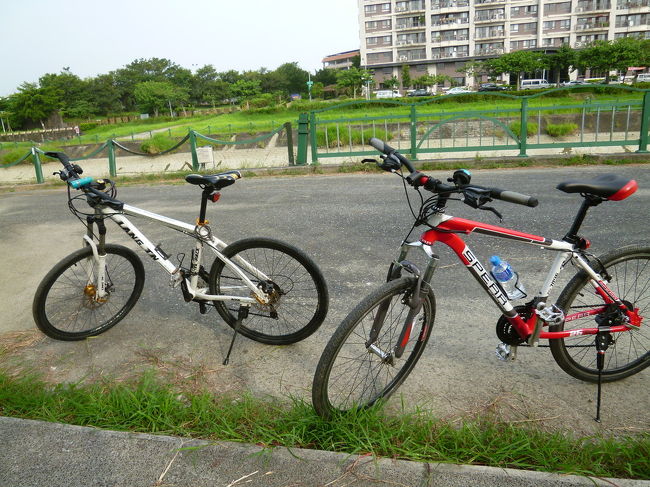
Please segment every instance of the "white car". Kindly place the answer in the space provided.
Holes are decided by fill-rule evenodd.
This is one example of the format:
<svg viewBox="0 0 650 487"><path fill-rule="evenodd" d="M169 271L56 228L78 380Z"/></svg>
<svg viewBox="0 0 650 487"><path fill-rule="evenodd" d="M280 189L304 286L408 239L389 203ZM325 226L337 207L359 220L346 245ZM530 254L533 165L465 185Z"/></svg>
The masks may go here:
<svg viewBox="0 0 650 487"><path fill-rule="evenodd" d="M443 94L448 95L459 94L468 93L474 93L471 91L464 87L453 87L448 90Z"/></svg>
<svg viewBox="0 0 650 487"><path fill-rule="evenodd" d="M566 81L561 84L563 86L576 86L589 84L584 81L580 80L572 80L570 81Z"/></svg>

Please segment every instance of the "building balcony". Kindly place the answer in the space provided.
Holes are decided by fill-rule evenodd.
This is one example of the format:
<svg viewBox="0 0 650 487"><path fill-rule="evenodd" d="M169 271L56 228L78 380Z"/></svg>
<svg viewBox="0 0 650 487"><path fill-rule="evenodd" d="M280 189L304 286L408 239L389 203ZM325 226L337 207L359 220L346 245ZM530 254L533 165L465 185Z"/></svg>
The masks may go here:
<svg viewBox="0 0 650 487"><path fill-rule="evenodd" d="M595 3L583 4L579 3L576 9L576 13L590 12L603 11L607 11L611 9L611 3L607 2L603 3L597 2L599 3L593 2Z"/></svg>
<svg viewBox="0 0 650 487"><path fill-rule="evenodd" d="M475 55L478 56L496 55L500 55L504 53L504 49L502 48L483 48L481 49L475 49Z"/></svg>
<svg viewBox="0 0 650 487"><path fill-rule="evenodd" d="M494 6L496 5L507 4L506 0L477 0L475 3L475 8L488 7Z"/></svg>
<svg viewBox="0 0 650 487"><path fill-rule="evenodd" d="M426 39L424 38L420 38L422 39L417 39L413 40L409 39L410 40L398 40L395 44L399 47L414 45L424 44L426 43Z"/></svg>
<svg viewBox="0 0 650 487"><path fill-rule="evenodd" d="M461 58L468 57L470 52L466 51L454 51L452 52L451 52L432 53L432 59L440 59Z"/></svg>
<svg viewBox="0 0 650 487"><path fill-rule="evenodd" d="M493 14L495 15L485 16L476 16L474 20L475 23L493 22L497 21L501 21L505 19L505 14Z"/></svg>
<svg viewBox="0 0 650 487"><path fill-rule="evenodd" d="M633 1L621 2L617 3L617 9L620 10L632 9L645 8L650 7L650 0L631 0Z"/></svg>
<svg viewBox="0 0 650 487"><path fill-rule="evenodd" d="M450 37L437 36L432 38L432 42L437 43L446 43L451 42L468 41L469 39L469 35L459 35L455 36L448 36Z"/></svg>
<svg viewBox="0 0 650 487"><path fill-rule="evenodd" d="M478 40L485 40L498 38L502 38L506 35L504 31L492 31L494 32L490 32L481 34L475 34L475 39Z"/></svg>
<svg viewBox="0 0 650 487"><path fill-rule="evenodd" d="M422 29L426 27L426 24L423 22L411 22L409 23L396 23L395 28L397 30L403 30Z"/></svg>
<svg viewBox="0 0 650 487"><path fill-rule="evenodd" d="M444 28L453 28L457 25L462 24L468 24L470 19L466 17L464 18L448 18L440 19L431 25L434 26Z"/></svg>
<svg viewBox="0 0 650 487"><path fill-rule="evenodd" d="M576 31L582 31L599 30L608 29L611 23L607 22L591 22L593 23L578 24L577 23L575 27Z"/></svg>

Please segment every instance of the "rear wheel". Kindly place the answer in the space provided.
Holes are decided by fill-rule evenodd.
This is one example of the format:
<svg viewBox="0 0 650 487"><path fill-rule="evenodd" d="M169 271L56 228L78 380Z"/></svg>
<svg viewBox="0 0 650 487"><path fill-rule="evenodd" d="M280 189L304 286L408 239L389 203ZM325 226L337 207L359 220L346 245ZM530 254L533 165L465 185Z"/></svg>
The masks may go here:
<svg viewBox="0 0 650 487"><path fill-rule="evenodd" d="M261 343L281 345L294 343L303 339L315 332L322 323L328 311L328 292L324 277L315 263L305 253L293 246L277 240L264 238L251 238L238 241L226 247L223 251L223 255L236 264L257 287L265 290L269 298L268 304L256 303L250 307L250 312L239 328L241 334ZM211 294L219 294L244 297L253 297L254 293L244 284L243 280L224 264L220 259L216 259L211 268L209 281ZM235 327L239 305L235 302L214 301L218 312L231 327ZM260 279L245 263L264 273L267 279Z"/></svg>
<svg viewBox="0 0 650 487"><path fill-rule="evenodd" d="M598 258L611 278L607 285L627 306L631 311L638 308L641 318L647 317L650 306L650 247L636 246L628 246L613 251ZM611 342L605 354L605 367L602 373L602 381L616 381L637 373L650 365L650 322L644 319L639 328L633 328L628 331L611 335ZM594 382L598 381L598 371L596 367L595 335L587 335L554 340L550 340L550 347L554 358L560 367L570 375L583 381ZM603 307L603 300L596 294L587 274L581 271L569 282L562 292L556 305L568 315ZM585 316L560 325L549 327L550 332L599 326L594 320L596 316ZM602 275L603 271L595 260L593 268Z"/></svg>
<svg viewBox="0 0 650 487"><path fill-rule="evenodd" d="M417 282L416 278L401 278L384 284L358 304L339 326L327 345L319 361L313 382L312 395L313 404L318 414L327 418L337 411L369 407L381 399L389 397L408 376L423 352L430 335L435 315L435 302L433 291L429 288L420 312L415 318L403 355L399 359L393 354L410 308L408 302ZM371 342L370 333L376 316L386 313L379 335Z"/></svg>
<svg viewBox="0 0 650 487"><path fill-rule="evenodd" d="M78 340L103 333L123 319L135 305L142 291L144 283L144 268L142 262L134 252L123 246L106 244L106 265L105 269L106 283L106 295L99 300L96 296L96 283L94 277L96 264L91 247L86 247L67 256L50 270L38 287L33 302L33 315L38 328L48 336L61 340Z"/></svg>

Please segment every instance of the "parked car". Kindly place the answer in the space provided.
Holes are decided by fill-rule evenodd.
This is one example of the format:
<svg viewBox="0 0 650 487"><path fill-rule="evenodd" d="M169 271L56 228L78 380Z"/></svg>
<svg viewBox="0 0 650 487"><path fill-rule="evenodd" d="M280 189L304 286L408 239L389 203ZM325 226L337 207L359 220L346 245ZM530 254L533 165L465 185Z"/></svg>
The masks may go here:
<svg viewBox="0 0 650 487"><path fill-rule="evenodd" d="M582 80L569 80L571 81L566 81L560 84L563 86L574 86L585 85L589 84Z"/></svg>
<svg viewBox="0 0 650 487"><path fill-rule="evenodd" d="M482 83L479 88L478 90L479 92L496 91L501 91L506 90L509 88L508 87L500 85L495 84L497 83Z"/></svg>
<svg viewBox="0 0 650 487"><path fill-rule="evenodd" d="M432 96L431 92L430 94L426 89L417 89L413 91L412 91L407 94L407 96L411 97L426 96Z"/></svg>
<svg viewBox="0 0 650 487"><path fill-rule="evenodd" d="M376 96L376 98L380 99L385 98L400 98L401 96L400 92L397 90L380 90L375 92Z"/></svg>
<svg viewBox="0 0 650 487"><path fill-rule="evenodd" d="M458 94L469 93L474 93L471 91L464 87L454 87L449 89L443 94L448 95Z"/></svg>
<svg viewBox="0 0 650 487"><path fill-rule="evenodd" d="M637 75L635 82L639 83L640 82L650 82L650 73L641 73Z"/></svg>
<svg viewBox="0 0 650 487"><path fill-rule="evenodd" d="M521 81L520 88L521 90L534 89L541 89L553 87L547 80L543 79L525 79Z"/></svg>

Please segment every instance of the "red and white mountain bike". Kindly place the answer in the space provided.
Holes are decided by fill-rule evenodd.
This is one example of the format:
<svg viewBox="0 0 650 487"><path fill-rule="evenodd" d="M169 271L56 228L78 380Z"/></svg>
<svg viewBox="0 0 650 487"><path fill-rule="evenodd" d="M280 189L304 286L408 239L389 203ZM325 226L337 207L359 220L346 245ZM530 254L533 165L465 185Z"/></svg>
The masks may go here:
<svg viewBox="0 0 650 487"><path fill-rule="evenodd" d="M574 180L561 183L556 188L567 193L579 193L584 199L572 226L561 241L488 224L454 217L446 213L447 201L459 200L474 208L499 212L486 205L494 199L534 207L538 204L536 199L519 193L473 185L469 171L457 170L446 184L416 171L410 161L380 140L372 138L370 144L383 153L380 168L400 175L419 192L421 205L409 234L418 226L428 227L417 241L404 240L399 256L390 266L387 282L361 301L342 322L328 343L319 361L313 382L312 397L316 412L327 418L334 412L370 406L393 393L411 372L424 350L430 335L435 315L435 299L431 282L438 260L432 249L436 241L449 246L503 313L496 326L496 333L502 342L497 348L497 356L503 360L515 359L517 346L537 346L540 339L548 339L554 359L563 370L579 380L599 383L596 420L600 420L601 382L621 380L650 366L650 333L643 323L650 301L650 247L637 245L622 247L597 258L588 252L589 241L577 234L589 208L607 201L622 201L637 191L636 181L609 174L586 180ZM461 237L474 233L527 243L558 253L538 294L523 306L513 306L503 289ZM559 274L570 261L579 270L562 291L556 304L549 303L548 298ZM420 269L406 258L413 248L422 248L428 259L425 269ZM434 194L427 199L422 196L421 188ZM410 172L405 178L402 174L402 166Z"/></svg>

